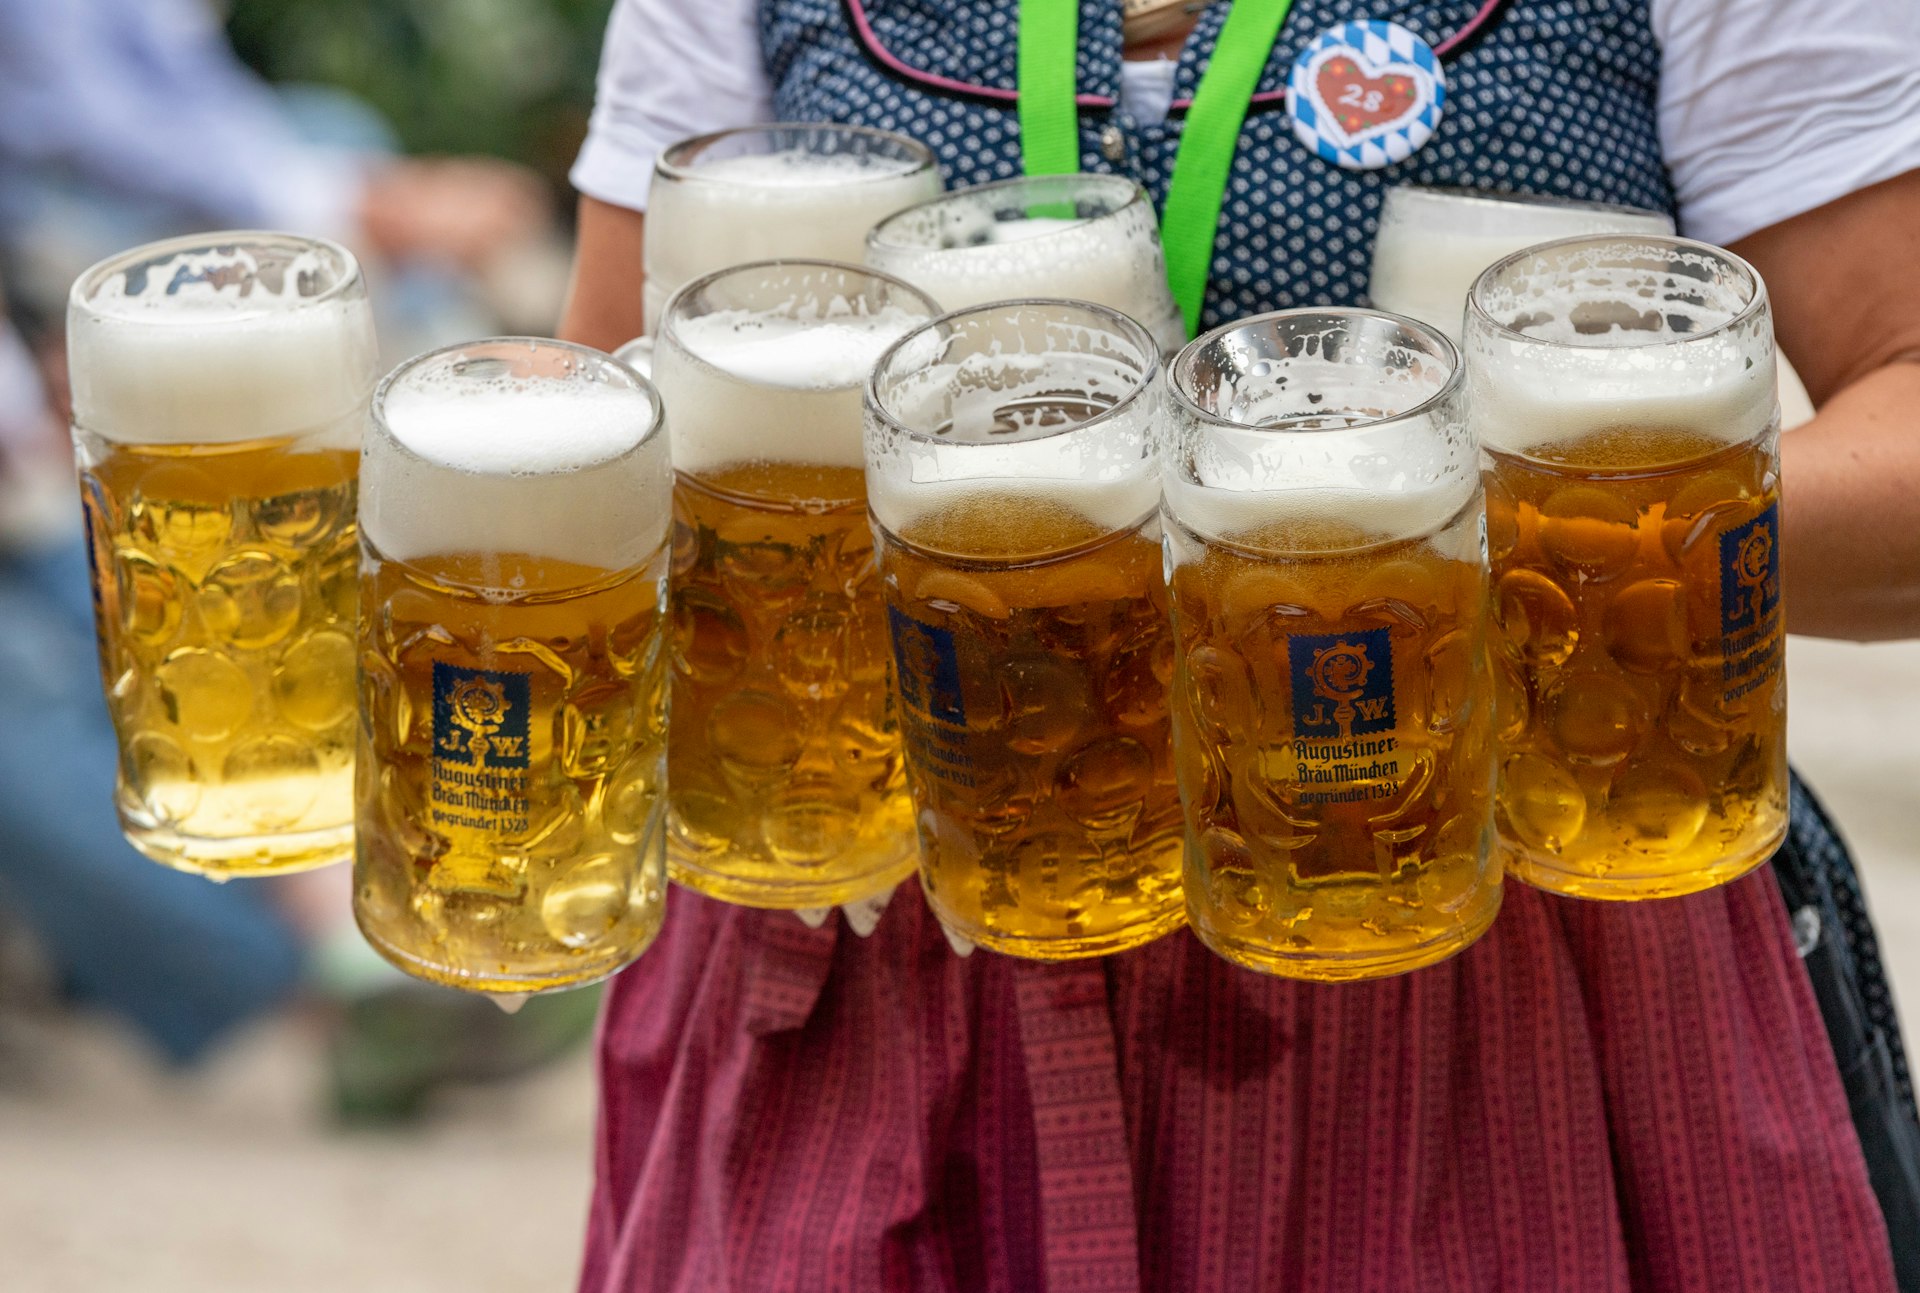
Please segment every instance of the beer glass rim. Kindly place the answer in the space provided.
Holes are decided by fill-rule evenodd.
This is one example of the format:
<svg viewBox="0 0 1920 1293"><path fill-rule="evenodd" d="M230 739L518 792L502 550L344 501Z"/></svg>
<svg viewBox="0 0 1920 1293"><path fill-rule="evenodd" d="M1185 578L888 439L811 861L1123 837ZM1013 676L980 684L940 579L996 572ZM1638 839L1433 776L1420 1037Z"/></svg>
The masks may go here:
<svg viewBox="0 0 1920 1293"><path fill-rule="evenodd" d="M197 327L217 327L232 323L249 323L265 317L308 309L346 297L363 284L363 272L357 257L341 243L328 238L276 230L236 229L179 235L147 242L112 254L95 262L76 277L68 293L69 310L96 318L153 321L156 317L145 311L115 311L104 307L95 295L112 276L143 262L158 261L190 251L265 246L270 245L323 253L335 262L340 273L337 281L315 295L293 298L283 309L237 310L229 314L202 314L193 319Z"/></svg>
<svg viewBox="0 0 1920 1293"><path fill-rule="evenodd" d="M784 131L814 131L860 138L879 139L903 145L915 163L909 170L855 178L836 178L835 185L863 185L918 175L936 166L936 159L930 147L911 136L871 126L823 121L777 121L726 128L682 138L663 149L655 163L655 176L681 181L694 181L748 188L755 187L752 182L700 174L704 167L686 164L686 154L697 152L724 138Z"/></svg>
<svg viewBox="0 0 1920 1293"><path fill-rule="evenodd" d="M1078 184L1096 188L1125 186L1130 190L1126 199L1111 210L1075 223L1090 223L1119 216L1145 202L1148 195L1139 183L1124 176L1094 172L1055 175L1018 176L954 189L906 207L883 218L867 233L865 242L869 249L881 247L906 251L935 252L967 250L971 248L941 248L919 243L892 241L885 237L886 231L897 222L926 210L978 195L1052 184ZM1050 232L1022 242L1042 243L1070 232L1070 228Z"/></svg>
<svg viewBox="0 0 1920 1293"><path fill-rule="evenodd" d="M569 353L582 360L608 367L628 378L649 403L649 413L644 431L615 456L583 465L597 468L627 459L650 444L663 431L666 422L664 402L651 382L627 363L606 352L577 343L554 338L512 335L472 338L427 350L402 361L386 374L375 387L369 403L369 420L382 437L407 455L418 460L443 465L422 456L392 429L386 415L387 399L393 387L420 368L445 357L474 347L523 346L533 350L551 350Z"/></svg>
<svg viewBox="0 0 1920 1293"><path fill-rule="evenodd" d="M1412 317L1388 311L1361 307L1306 306L1252 315L1215 328L1189 341L1169 363L1169 387L1174 407L1184 416L1206 425L1237 430L1309 435L1371 429L1424 416L1442 402L1456 397L1464 383L1465 367L1460 349L1440 330ZM1395 413L1322 427L1289 427L1256 425L1221 416L1206 409L1187 393L1185 382L1204 345L1228 334L1278 320L1307 318L1384 320L1438 345L1437 357L1450 366L1445 380L1428 396L1412 406Z"/></svg>
<svg viewBox="0 0 1920 1293"><path fill-rule="evenodd" d="M1398 194L1422 197L1439 197L1465 205L1516 206L1598 214L1651 217L1665 220L1671 228L1672 216L1656 209L1625 204L1574 198L1559 195L1512 192L1497 192L1462 186L1403 184L1386 189L1382 204L1395 201Z"/></svg>
<svg viewBox="0 0 1920 1293"><path fill-rule="evenodd" d="M1767 286L1756 268L1741 256L1714 244L1675 235L1614 234L1577 235L1538 243L1508 255L1488 266L1476 279L1468 293L1465 332L1481 332L1508 340L1564 351L1640 350L1660 346L1684 345L1710 339L1746 325L1770 308ZM1483 297L1484 288L1503 272L1529 258L1582 246L1633 245L1670 252L1690 252L1723 261L1742 276L1751 293L1741 307L1719 322L1695 332L1661 335L1641 341L1602 345L1539 336L1510 327L1491 316Z"/></svg>
<svg viewBox="0 0 1920 1293"><path fill-rule="evenodd" d="M715 365L679 338L674 325L678 319L678 306L683 298L718 281L748 272L785 269L797 267L842 271L881 282L906 294L925 307L928 321L942 315L942 308L924 291L897 275L865 265L823 258L784 257L742 262L711 271L686 283L672 294L661 309L658 334L653 339L655 350L671 341L674 349L696 363L700 368L755 385L766 385ZM844 385L809 389L828 391L862 389L868 378ZM917 333L923 325L916 325L912 331ZM891 345L881 358L893 350Z"/></svg>
<svg viewBox="0 0 1920 1293"><path fill-rule="evenodd" d="M929 431L923 431L900 420L881 397L878 381L900 353L923 336L968 316L1034 307L1067 307L1108 323L1138 349L1142 360L1140 379L1120 399L1091 418L1057 428L1044 436L1031 437L1034 442L1099 426L1130 410L1156 382L1164 365L1158 345L1140 322L1118 309L1079 299L1060 297L1020 297L983 303L937 315L902 335L878 357L865 383L865 404L888 429L916 441L943 445L955 443Z"/></svg>

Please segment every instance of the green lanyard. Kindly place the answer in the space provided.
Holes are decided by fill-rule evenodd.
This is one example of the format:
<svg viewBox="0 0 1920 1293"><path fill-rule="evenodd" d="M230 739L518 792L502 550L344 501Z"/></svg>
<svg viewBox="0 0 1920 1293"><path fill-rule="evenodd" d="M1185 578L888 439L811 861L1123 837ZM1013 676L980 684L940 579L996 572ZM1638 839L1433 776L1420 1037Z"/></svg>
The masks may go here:
<svg viewBox="0 0 1920 1293"><path fill-rule="evenodd" d="M1161 223L1170 288L1182 311L1189 336L1197 330L1225 188L1248 107L1292 0L1234 0L1186 116ZM1030 175L1071 173L1080 169L1076 97L1077 24L1079 0L1020 0L1018 42L1019 113L1024 170Z"/></svg>

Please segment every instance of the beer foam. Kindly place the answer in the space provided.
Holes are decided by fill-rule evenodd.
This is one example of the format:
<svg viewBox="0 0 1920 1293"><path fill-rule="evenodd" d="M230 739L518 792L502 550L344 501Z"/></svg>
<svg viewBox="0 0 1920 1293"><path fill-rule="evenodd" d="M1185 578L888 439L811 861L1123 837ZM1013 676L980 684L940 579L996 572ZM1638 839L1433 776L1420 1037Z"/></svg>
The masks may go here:
<svg viewBox="0 0 1920 1293"><path fill-rule="evenodd" d="M1410 188L1394 190L1385 204L1374 247L1369 295L1375 307L1415 318L1459 340L1468 292L1479 275L1494 263L1528 247L1560 238L1608 233L1672 235L1674 222L1663 213L1587 204L1439 192Z"/></svg>
<svg viewBox="0 0 1920 1293"><path fill-rule="evenodd" d="M852 467L863 466L861 412L864 384L882 353L929 316L893 304L864 315L837 301L813 318L736 309L674 322L673 334L654 350L654 373L674 424L673 459L678 470L703 473L736 464L766 462Z"/></svg>
<svg viewBox="0 0 1920 1293"><path fill-rule="evenodd" d="M461 381L442 374L390 388L382 408L390 434L415 455L438 466L467 473L523 476L577 471L620 456L634 445L651 421L652 403L643 392L628 388L536 378L499 378L484 382Z"/></svg>
<svg viewBox="0 0 1920 1293"><path fill-rule="evenodd" d="M75 423L107 440L130 444L232 443L321 432L339 448L358 445L365 403L376 377L376 352L371 319L363 299L270 307L197 283L155 300L136 297L98 298L70 312L68 338Z"/></svg>
<svg viewBox="0 0 1920 1293"><path fill-rule="evenodd" d="M1054 297L1089 301L1123 312L1144 325L1164 352L1176 349L1186 341L1183 322L1166 284L1165 264L1152 211L1145 203L1135 203L1093 218L1028 216L997 220L987 197L963 191L887 220L868 240L866 263L913 283L952 311L996 301L1032 297Z"/></svg>
<svg viewBox="0 0 1920 1293"><path fill-rule="evenodd" d="M1632 238L1561 246L1519 256L1477 286L1473 308L1481 314L1468 333L1466 370L1471 418L1482 444L1495 450L1525 454L1601 433L1643 428L1687 432L1731 445L1761 434L1777 416L1777 379L1768 317L1762 312L1746 313L1753 285L1714 253L1681 244L1670 253Z"/></svg>
<svg viewBox="0 0 1920 1293"><path fill-rule="evenodd" d="M939 194L942 184L938 171L905 158L793 149L719 159L657 177L649 196L644 298L646 333L657 334L670 294L701 276L738 264L774 259L826 259L860 264L868 230L888 215Z"/></svg>
<svg viewBox="0 0 1920 1293"><path fill-rule="evenodd" d="M361 464L360 519L370 542L387 557L404 560L472 552L517 553L615 570L641 565L664 544L670 520L670 482L664 431L640 444L653 418L653 401L644 389L536 377L463 379L444 369L395 382L381 399L381 415L387 432L369 435Z"/></svg>
<svg viewBox="0 0 1920 1293"><path fill-rule="evenodd" d="M1367 544L1393 542L1435 533L1445 527L1472 497L1478 481L1464 477L1429 489L1395 492L1332 488L1304 488L1243 491L1203 487L1170 475L1165 483L1167 511L1190 531L1213 542L1242 543L1278 522L1349 527L1365 535Z"/></svg>
<svg viewBox="0 0 1920 1293"><path fill-rule="evenodd" d="M1031 476L922 482L903 487L881 472L869 476L869 504L878 522L896 534L907 532L942 513L972 503L984 495L1004 504L1037 499L1080 515L1099 528L1110 532L1135 527L1158 508L1161 496L1160 483L1154 471L1145 470L1118 480L1053 479Z"/></svg>
<svg viewBox="0 0 1920 1293"><path fill-rule="evenodd" d="M751 193L783 189L827 186L900 177L914 172L921 165L916 159L865 153L829 153L800 149L786 149L762 153L740 155L696 163L682 172L695 178L740 186Z"/></svg>
<svg viewBox="0 0 1920 1293"><path fill-rule="evenodd" d="M1708 337L1680 345L1539 346L1502 335L1476 338L1467 370L1470 416L1480 443L1497 451L1523 454L1573 442L1601 432L1640 428L1690 432L1731 445L1749 440L1766 428L1776 415L1776 375L1771 364L1749 363L1751 347L1730 336Z"/></svg>
<svg viewBox="0 0 1920 1293"><path fill-rule="evenodd" d="M926 321L926 315L889 305L869 315L857 315L838 302L819 318L801 318L742 310L722 311L676 323L676 337L683 347L713 367L754 384L798 390L825 390L863 384L882 353L906 332Z"/></svg>

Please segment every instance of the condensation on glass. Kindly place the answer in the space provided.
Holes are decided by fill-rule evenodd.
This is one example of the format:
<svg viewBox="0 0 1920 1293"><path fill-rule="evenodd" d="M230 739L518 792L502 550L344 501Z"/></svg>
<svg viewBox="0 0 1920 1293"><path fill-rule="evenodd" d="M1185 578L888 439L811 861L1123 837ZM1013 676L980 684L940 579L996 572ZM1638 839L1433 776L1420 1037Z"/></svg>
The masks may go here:
<svg viewBox="0 0 1920 1293"><path fill-rule="evenodd" d="M988 305L949 315L902 339L876 369L867 404L868 475L919 840L922 883L932 909L952 934L1006 953L1045 960L1100 955L1143 944L1181 925L1181 825L1167 707L1174 652L1161 567L1157 443L1164 384L1158 343L1136 322L1108 308L1077 301L1032 300Z"/></svg>
<svg viewBox="0 0 1920 1293"><path fill-rule="evenodd" d="M217 878L299 870L343 860L351 853L356 470L367 399L376 375L373 327L359 268L349 252L329 242L274 233L232 232L182 238L133 249L90 268L73 286L67 316L74 438L86 517L103 681L119 747L117 807L126 838L150 859Z"/></svg>
<svg viewBox="0 0 1920 1293"><path fill-rule="evenodd" d="M1151 202L1137 183L1117 175L1079 174L1017 178L961 189L900 212L879 223L866 238L866 262L915 283L951 311L1005 299L1041 296L1084 300L1115 309L1142 323L1167 355L1186 342L1185 325L1169 288L1157 221Z"/></svg>
<svg viewBox="0 0 1920 1293"><path fill-rule="evenodd" d="M1167 551L1178 652L1173 729L1189 841L1185 884L1191 925L1204 942L1236 965L1321 982L1376 977L1428 966L1461 951L1488 927L1501 906L1501 872L1490 851L1491 718L1484 635L1488 581L1477 453L1463 413L1457 352L1438 331L1398 317L1358 310L1308 309L1264 315L1216 330L1189 345L1173 363L1173 427L1165 448Z"/></svg>
<svg viewBox="0 0 1920 1293"><path fill-rule="evenodd" d="M394 371L377 391L363 465L359 649L361 707L354 911L367 940L404 971L446 985L503 994L569 988L608 976L638 956L656 936L664 910L667 653L664 632L672 484L660 403L644 379L602 353L552 340L507 338L464 343L415 358Z"/></svg>
<svg viewBox="0 0 1920 1293"><path fill-rule="evenodd" d="M1687 893L1726 882L1759 865L1787 830L1786 704L1779 550L1780 496L1774 344L1764 284L1740 258L1706 244L1650 236L1566 240L1524 251L1490 268L1473 287L1465 340L1473 421L1485 450L1501 760L1497 805L1501 841L1512 873L1547 890L1593 898L1645 898Z"/></svg>
<svg viewBox="0 0 1920 1293"><path fill-rule="evenodd" d="M742 263L781 258L814 258L859 263L866 234L881 218L938 194L944 185L932 154L925 145L901 135L866 127L821 123L787 123L739 128L690 138L668 147L657 162L649 194L645 248L644 318L647 334L656 333L670 295L697 278Z"/></svg>
<svg viewBox="0 0 1920 1293"><path fill-rule="evenodd" d="M671 416L676 477L672 602L671 867L675 881L725 901L801 910L851 902L884 894L913 869L913 834L896 717L888 701L886 638L861 455L861 391L877 357L900 336L939 312L930 299L896 278L850 265L809 260L740 265L696 281L673 298L653 354L654 376Z"/></svg>

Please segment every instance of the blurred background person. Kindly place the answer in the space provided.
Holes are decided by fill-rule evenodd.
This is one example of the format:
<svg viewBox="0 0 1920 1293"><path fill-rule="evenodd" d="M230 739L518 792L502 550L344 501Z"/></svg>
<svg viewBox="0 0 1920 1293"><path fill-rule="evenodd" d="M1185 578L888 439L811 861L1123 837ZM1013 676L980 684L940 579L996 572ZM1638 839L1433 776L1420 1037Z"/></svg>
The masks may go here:
<svg viewBox="0 0 1920 1293"><path fill-rule="evenodd" d="M149 863L121 840L111 809L116 750L99 686L68 434L60 326L68 284L89 264L117 250L176 233L221 228L277 228L336 238L355 250L373 281L384 363L461 336L547 328L564 257L549 188L534 171L496 158L405 158L382 115L340 88L274 88L239 60L215 12L202 0L0 0L0 263L15 288L11 311L32 334L31 346L10 323L0 335L0 624L0 728L0 912L31 937L65 991L126 1016L169 1059L189 1062L232 1027L294 997L320 997L339 1009L332 1050L340 1111L371 1116L409 1112L436 1082L517 1071L585 1033L592 994L553 999L510 1022L485 1002L413 984L367 949L350 920L346 866L256 883L215 885Z"/></svg>

